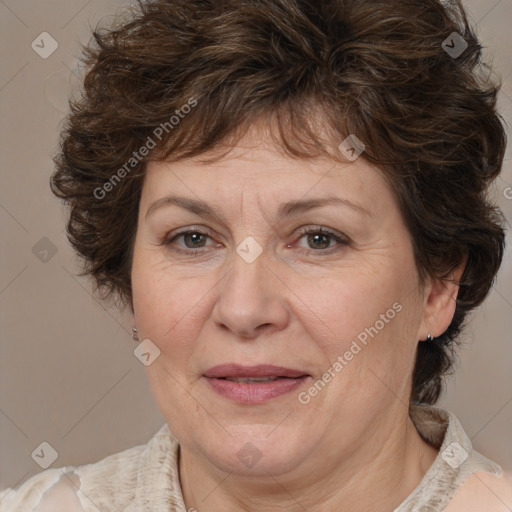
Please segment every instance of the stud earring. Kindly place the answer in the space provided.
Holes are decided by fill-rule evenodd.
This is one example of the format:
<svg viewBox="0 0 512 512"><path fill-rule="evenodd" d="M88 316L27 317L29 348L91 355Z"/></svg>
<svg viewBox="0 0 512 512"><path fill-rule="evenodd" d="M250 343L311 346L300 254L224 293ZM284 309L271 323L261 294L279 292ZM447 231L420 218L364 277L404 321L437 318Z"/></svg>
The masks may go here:
<svg viewBox="0 0 512 512"><path fill-rule="evenodd" d="M138 330L134 327L132 327L132 339L138 341L139 341L138 332Z"/></svg>
<svg viewBox="0 0 512 512"><path fill-rule="evenodd" d="M427 337L426 341L428 342L432 342L433 338L430 333L427 336Z"/></svg>

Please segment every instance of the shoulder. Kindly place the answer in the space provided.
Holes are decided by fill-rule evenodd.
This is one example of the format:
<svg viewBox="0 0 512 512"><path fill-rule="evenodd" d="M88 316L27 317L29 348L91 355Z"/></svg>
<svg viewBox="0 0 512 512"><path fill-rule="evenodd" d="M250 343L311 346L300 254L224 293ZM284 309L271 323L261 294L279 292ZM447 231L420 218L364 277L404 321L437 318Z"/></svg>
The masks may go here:
<svg viewBox="0 0 512 512"><path fill-rule="evenodd" d="M0 490L0 512L83 512L82 502L91 498L90 491L94 494L98 493L108 510L109 500L120 502L129 502L131 496L126 496L134 486L137 476L138 463L146 445L140 445L108 456L95 463L79 466L70 466L48 469L32 476L17 488L9 488Z"/></svg>
<svg viewBox="0 0 512 512"><path fill-rule="evenodd" d="M74 490L77 483L76 474L73 473L74 468L71 466L45 470L32 476L16 489L10 488L4 489L0 491L0 512L46 512L50 510L56 512L67 510L71 512L82 512L82 508L77 508L76 495ZM61 504L66 508L63 509L56 506Z"/></svg>
<svg viewBox="0 0 512 512"><path fill-rule="evenodd" d="M145 444L138 445L108 456L97 462L90 464L48 469L32 476L16 489L8 488L0 491L0 512L84 512L98 509L113 512L125 512L129 510L140 511L144 503L156 504L154 510L166 508L169 494L179 496L179 478L177 470L177 457L179 445L166 424Z"/></svg>
<svg viewBox="0 0 512 512"><path fill-rule="evenodd" d="M79 498L77 492L80 487L80 481L78 476L74 473L69 473L63 475L57 483L47 491L46 491L34 512L85 512L82 506Z"/></svg>
<svg viewBox="0 0 512 512"><path fill-rule="evenodd" d="M510 512L512 509L512 474L505 474L498 476L483 472L476 472L471 475L461 487L445 509L445 512Z"/></svg>

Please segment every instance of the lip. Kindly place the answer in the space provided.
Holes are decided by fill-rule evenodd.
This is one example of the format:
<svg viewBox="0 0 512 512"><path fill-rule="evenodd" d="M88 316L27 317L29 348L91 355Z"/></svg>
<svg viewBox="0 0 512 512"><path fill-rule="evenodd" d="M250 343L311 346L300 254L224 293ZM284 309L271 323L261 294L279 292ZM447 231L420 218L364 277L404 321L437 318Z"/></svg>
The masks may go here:
<svg viewBox="0 0 512 512"><path fill-rule="evenodd" d="M232 363L215 366L211 368L204 373L204 376L208 378L223 378L227 377L240 378L263 377L285 377L294 378L303 376L308 374L306 372L296 369L292 369L280 366L268 365L245 366Z"/></svg>
<svg viewBox="0 0 512 512"><path fill-rule="evenodd" d="M307 374L303 371L272 365L244 366L236 364L224 364L208 369L203 376L215 392L226 398L238 403L249 404L256 404L264 402L295 390L311 379L311 375ZM225 380L226 377L233 378L274 377L283 377L280 379L268 382L256 383L241 383Z"/></svg>

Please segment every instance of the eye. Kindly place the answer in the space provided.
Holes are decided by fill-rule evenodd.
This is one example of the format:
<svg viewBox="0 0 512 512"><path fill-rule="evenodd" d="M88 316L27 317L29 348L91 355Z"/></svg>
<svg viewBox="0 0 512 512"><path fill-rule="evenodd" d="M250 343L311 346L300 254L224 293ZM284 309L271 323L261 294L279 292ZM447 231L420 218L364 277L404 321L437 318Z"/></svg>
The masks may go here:
<svg viewBox="0 0 512 512"><path fill-rule="evenodd" d="M178 236L184 237L182 238L187 248L194 249L198 248L203 247L206 240L206 235L202 233L198 232L185 232Z"/></svg>
<svg viewBox="0 0 512 512"><path fill-rule="evenodd" d="M304 238L308 246L311 250L306 250L306 252L332 252L332 249L337 250L342 246L348 245L348 240L343 236L335 232L319 227L314 228L312 227L307 227L299 230L300 240Z"/></svg>
<svg viewBox="0 0 512 512"><path fill-rule="evenodd" d="M208 239L212 240L212 235L209 231L196 228L190 228L176 233L172 233L165 238L161 244L175 252L190 255L197 255L206 252L213 247L222 247L222 244L216 243L208 245ZM297 246L301 252L312 253L329 253L340 249L340 247L348 245L348 239L342 235L321 227L306 227L299 230L299 241L305 239L309 249L299 246ZM287 245L289 249L293 245ZM178 241L183 242L178 245Z"/></svg>
<svg viewBox="0 0 512 512"><path fill-rule="evenodd" d="M191 228L177 233L172 233L163 240L162 245L164 245L176 252L186 254L193 254L195 255L200 254L208 250L207 241L210 237L211 233L207 231L203 231L198 229ZM181 239L184 245L178 246L176 245L176 241L180 240ZM218 247L222 244L214 244Z"/></svg>

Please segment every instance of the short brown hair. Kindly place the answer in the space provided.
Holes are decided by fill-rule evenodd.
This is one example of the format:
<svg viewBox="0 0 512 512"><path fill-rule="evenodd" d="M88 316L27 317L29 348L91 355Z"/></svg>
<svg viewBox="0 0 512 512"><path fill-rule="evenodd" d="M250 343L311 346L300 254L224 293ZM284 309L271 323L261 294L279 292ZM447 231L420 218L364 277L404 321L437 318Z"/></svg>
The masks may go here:
<svg viewBox="0 0 512 512"><path fill-rule="evenodd" d="M504 128L495 107L499 85L482 74L482 50L459 0L357 0L159 0L139 2L136 10L108 29L96 29L83 57L88 67L82 96L74 102L61 137L61 150L55 158L56 170L51 179L52 191L70 206L67 236L84 263L84 273L93 276L98 292L124 306L131 302L131 258L145 168L148 161L190 157L238 140L256 119L277 121L276 143L291 157L312 158L323 155L339 158L313 128L312 120L321 110L321 121L341 140L353 133L367 146L363 157L380 168L393 187L413 242L415 260L422 283L428 277L446 279L467 258L453 319L447 330L432 342L419 343L411 398L412 402L435 403L442 389L442 378L453 364L454 348L467 313L482 302L490 290L504 255L504 232L499 209L488 200L487 189L500 172L506 144ZM467 46L458 57L447 53L444 40ZM151 137L156 147L136 160L133 153L148 144Z"/></svg>

